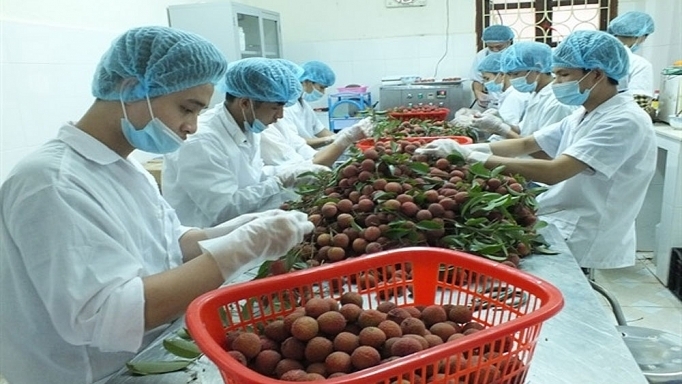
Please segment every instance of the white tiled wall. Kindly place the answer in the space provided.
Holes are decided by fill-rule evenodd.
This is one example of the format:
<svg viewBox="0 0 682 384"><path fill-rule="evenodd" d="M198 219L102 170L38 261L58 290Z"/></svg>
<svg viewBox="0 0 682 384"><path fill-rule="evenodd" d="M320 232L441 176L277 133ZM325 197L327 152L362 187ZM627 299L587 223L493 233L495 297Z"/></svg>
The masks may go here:
<svg viewBox="0 0 682 384"><path fill-rule="evenodd" d="M56 135L58 128L66 121L79 119L94 99L89 90L95 67L101 55L109 45L115 34L108 32L7 21L0 21L0 66L0 107L2 111L0 119L0 180L4 180L13 166L21 158L32 152L35 148Z"/></svg>
<svg viewBox="0 0 682 384"><path fill-rule="evenodd" d="M368 39L355 41L343 40L335 40L323 42L310 42L290 43L285 48L286 57L296 62L302 62L314 58L330 65L334 70L337 77L335 87L341 87L353 83L369 86L374 100L378 100L381 78L396 75L417 75L423 77L467 77L475 48L475 34L451 34L447 40L445 36L420 36ZM438 64L442 56L442 61Z"/></svg>

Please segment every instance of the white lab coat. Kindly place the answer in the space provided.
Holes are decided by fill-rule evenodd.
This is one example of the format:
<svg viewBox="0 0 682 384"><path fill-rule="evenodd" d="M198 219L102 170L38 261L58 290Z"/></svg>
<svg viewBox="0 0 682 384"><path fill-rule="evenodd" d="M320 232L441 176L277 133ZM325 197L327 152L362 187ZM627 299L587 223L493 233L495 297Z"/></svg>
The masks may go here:
<svg viewBox="0 0 682 384"><path fill-rule="evenodd" d="M488 48L486 47L476 53L474 60L470 69L469 78L472 81L477 81L481 83L484 82L480 71L478 71L478 67L480 64L490 52Z"/></svg>
<svg viewBox="0 0 682 384"><path fill-rule="evenodd" d="M560 121L564 118L572 114L578 107L564 104L557 100L553 92L550 83L538 92L531 93L523 118L519 123L520 135L525 137L542 128Z"/></svg>
<svg viewBox="0 0 682 384"><path fill-rule="evenodd" d="M481 72L477 69L479 65L491 51L486 47L476 53L474 60L470 69L469 78L472 82L475 81L482 83L484 83ZM503 96L499 93L488 93L488 104L487 108L498 108L501 103L499 99ZM473 107L475 109L482 109L476 102Z"/></svg>
<svg viewBox="0 0 682 384"><path fill-rule="evenodd" d="M279 166L297 164L305 162L311 162L317 151L308 145L302 137L298 135L297 129L288 121L281 119L270 125L266 130L261 133L261 156L265 166Z"/></svg>
<svg viewBox="0 0 682 384"><path fill-rule="evenodd" d="M535 132L534 137L542 149L552 157L564 154L586 163L590 169L553 186L537 197L539 218L555 225L566 239L569 248L581 267L590 268L618 268L634 265L636 248L635 219L641 207L656 165L656 138L650 118L628 94L617 94L587 115L582 107L560 122Z"/></svg>
<svg viewBox="0 0 682 384"><path fill-rule="evenodd" d="M620 79L618 87L619 91L627 91L632 95L642 95L652 97L654 91L653 68L651 63L644 58L632 52L628 46L625 47L628 53L629 61L629 70L626 78Z"/></svg>
<svg viewBox="0 0 682 384"><path fill-rule="evenodd" d="M300 99L299 99L294 105L284 108L283 117L280 121L291 125L297 128L299 135L304 138L314 138L318 134L325 129L325 125L320 121L312 107L305 101Z"/></svg>
<svg viewBox="0 0 682 384"><path fill-rule="evenodd" d="M200 116L198 132L189 137L179 150L164 156L162 175L162 190L165 198L176 211L181 222L185 225L200 227L213 226L246 213L262 211L279 207L283 202L292 198L291 194L281 188L276 178L263 174L263 163L260 153L260 135L242 131L222 102Z"/></svg>
<svg viewBox="0 0 682 384"><path fill-rule="evenodd" d="M151 175L132 159L124 159L96 139L70 124L60 128L58 136L18 163L0 190L1 212L0 235L0 371L12 384L33 383L91 383L115 373L137 352L158 336L164 327L144 333L144 299L142 278L174 268L183 262L178 240L184 231L173 210L162 198Z"/></svg>
<svg viewBox="0 0 682 384"><path fill-rule="evenodd" d="M517 91L514 87L510 86L505 90L503 91L499 100L498 113L505 122L512 125L518 125L523 117L529 100L532 95L529 93Z"/></svg>

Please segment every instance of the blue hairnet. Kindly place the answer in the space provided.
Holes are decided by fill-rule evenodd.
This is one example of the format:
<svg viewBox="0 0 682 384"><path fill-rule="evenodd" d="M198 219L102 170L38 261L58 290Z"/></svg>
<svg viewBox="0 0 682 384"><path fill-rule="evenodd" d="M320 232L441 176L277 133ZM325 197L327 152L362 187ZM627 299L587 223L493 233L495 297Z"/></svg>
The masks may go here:
<svg viewBox="0 0 682 384"><path fill-rule="evenodd" d="M315 83L321 84L322 86L329 87L335 83L335 75L332 69L327 65L319 61L309 61L302 64L302 66L305 71L303 75L299 78L301 82L308 80Z"/></svg>
<svg viewBox="0 0 682 384"><path fill-rule="evenodd" d="M502 52L491 52L481 61L477 67L478 72L484 72L497 73L502 72L501 67L501 62Z"/></svg>
<svg viewBox="0 0 682 384"><path fill-rule="evenodd" d="M111 100L135 101L143 99L147 96L151 98L180 91L203 84L215 84L221 81L227 69L227 61L221 52L210 42L195 34L167 27L154 26L131 29L117 38L101 59L96 69L92 85L92 95L100 99Z"/></svg>
<svg viewBox="0 0 682 384"><path fill-rule="evenodd" d="M575 31L565 38L553 52L553 68L596 69L600 69L604 71L607 76L615 80L619 80L627 75L629 68L629 61L628 54L622 43L617 39L606 32L581 30L582 31Z"/></svg>
<svg viewBox="0 0 682 384"><path fill-rule="evenodd" d="M513 39L514 35L513 31L508 26L500 25L491 25L484 29L482 36L482 41L487 43L490 42L505 42Z"/></svg>
<svg viewBox="0 0 682 384"><path fill-rule="evenodd" d="M541 73L550 73L552 66L552 53L551 49L547 44L527 41L528 42L519 42L512 45L503 51L501 61L502 72L507 73L521 71L537 71Z"/></svg>
<svg viewBox="0 0 682 384"><path fill-rule="evenodd" d="M654 21L647 13L633 11L631 12L627 12L613 19L608 25L607 32L616 36L635 37L639 37L650 34L654 32Z"/></svg>
<svg viewBox="0 0 682 384"><path fill-rule="evenodd" d="M283 59L278 59L273 59L285 65L294 75L298 80L301 76L302 76L305 71L301 66L289 60Z"/></svg>
<svg viewBox="0 0 682 384"><path fill-rule="evenodd" d="M298 99L302 92L301 84L288 67L281 62L273 59L259 58L249 58L239 60L230 64L227 71L225 85L226 92L236 97L252 99L256 101L290 104Z"/></svg>

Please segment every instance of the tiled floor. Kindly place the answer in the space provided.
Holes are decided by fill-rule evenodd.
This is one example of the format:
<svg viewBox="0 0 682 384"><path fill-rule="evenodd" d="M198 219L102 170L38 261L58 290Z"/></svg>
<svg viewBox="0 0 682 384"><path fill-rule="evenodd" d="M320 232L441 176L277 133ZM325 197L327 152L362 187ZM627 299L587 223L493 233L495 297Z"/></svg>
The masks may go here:
<svg viewBox="0 0 682 384"><path fill-rule="evenodd" d="M611 293L619 302L629 326L635 326L651 328L667 331L682 336L682 302L665 287L659 281L655 276L655 267L651 260L651 254L643 252L638 254L636 265L632 267L610 270L599 270L595 272L595 281ZM595 292L604 304L604 308L613 319L615 325L616 321L608 302L599 294Z"/></svg>
<svg viewBox="0 0 682 384"><path fill-rule="evenodd" d="M636 266L613 270L599 270L595 272L595 281L615 296L619 303L629 325L658 329L673 333L682 336L682 302L660 283L654 275L655 267L651 261L651 253L639 253ZM599 293L595 293L603 303L605 312L613 319L614 326L617 324L611 308L606 300ZM0 384L8 384L6 380L0 376Z"/></svg>

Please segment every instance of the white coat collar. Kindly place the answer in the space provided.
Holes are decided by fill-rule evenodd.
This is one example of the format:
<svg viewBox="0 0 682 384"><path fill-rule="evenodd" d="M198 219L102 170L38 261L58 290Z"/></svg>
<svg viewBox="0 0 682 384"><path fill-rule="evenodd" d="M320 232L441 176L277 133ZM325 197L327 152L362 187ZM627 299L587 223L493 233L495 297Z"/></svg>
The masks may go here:
<svg viewBox="0 0 682 384"><path fill-rule="evenodd" d="M248 142L249 140L246 134L242 131L234 118L226 107L224 103L221 105L223 113L219 113L219 117L222 125L233 139L237 143L241 143Z"/></svg>
<svg viewBox="0 0 682 384"><path fill-rule="evenodd" d="M66 144L85 158L102 165L110 164L122 159L122 157L108 147L103 143L77 127L71 121L60 128L57 139Z"/></svg>

